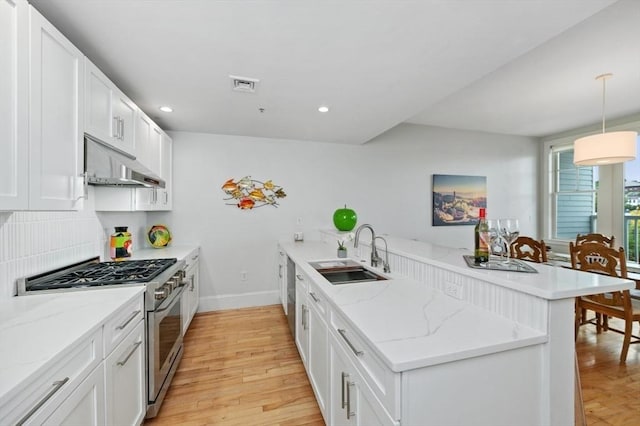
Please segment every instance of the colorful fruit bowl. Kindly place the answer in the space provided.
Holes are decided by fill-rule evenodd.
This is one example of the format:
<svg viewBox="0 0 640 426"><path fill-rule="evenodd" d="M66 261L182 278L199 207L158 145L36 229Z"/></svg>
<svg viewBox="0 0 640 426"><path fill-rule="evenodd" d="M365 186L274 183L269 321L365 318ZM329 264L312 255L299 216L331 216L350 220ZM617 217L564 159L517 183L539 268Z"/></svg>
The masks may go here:
<svg viewBox="0 0 640 426"><path fill-rule="evenodd" d="M153 225L147 233L147 238L151 246L155 248L164 248L170 243L171 239L171 235L169 229L164 225Z"/></svg>

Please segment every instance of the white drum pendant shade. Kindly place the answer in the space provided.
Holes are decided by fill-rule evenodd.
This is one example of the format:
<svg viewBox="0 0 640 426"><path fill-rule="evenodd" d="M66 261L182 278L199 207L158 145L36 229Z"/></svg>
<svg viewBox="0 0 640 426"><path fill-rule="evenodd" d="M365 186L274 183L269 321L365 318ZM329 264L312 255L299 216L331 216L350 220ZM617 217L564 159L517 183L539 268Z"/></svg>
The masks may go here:
<svg viewBox="0 0 640 426"><path fill-rule="evenodd" d="M590 166L611 164L634 160L637 154L637 133L633 131L620 131L597 134L577 139L574 143L574 164L578 166Z"/></svg>

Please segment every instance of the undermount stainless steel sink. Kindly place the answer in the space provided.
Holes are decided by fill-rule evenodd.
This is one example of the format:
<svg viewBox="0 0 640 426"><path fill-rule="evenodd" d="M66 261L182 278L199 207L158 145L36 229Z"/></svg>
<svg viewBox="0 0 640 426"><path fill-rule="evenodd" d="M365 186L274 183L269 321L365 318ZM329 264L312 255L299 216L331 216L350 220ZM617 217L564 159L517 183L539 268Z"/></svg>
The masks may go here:
<svg viewBox="0 0 640 426"><path fill-rule="evenodd" d="M333 285L338 285L365 282L387 280L387 278L365 268L361 265L351 260L333 260L327 261L310 262L310 265L315 269L326 279Z"/></svg>

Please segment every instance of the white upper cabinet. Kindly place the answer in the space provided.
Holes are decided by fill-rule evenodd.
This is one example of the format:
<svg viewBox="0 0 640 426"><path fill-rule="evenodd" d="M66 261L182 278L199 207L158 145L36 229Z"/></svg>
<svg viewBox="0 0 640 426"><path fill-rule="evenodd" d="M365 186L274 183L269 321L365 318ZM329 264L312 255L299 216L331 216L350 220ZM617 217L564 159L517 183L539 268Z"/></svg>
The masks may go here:
<svg viewBox="0 0 640 426"><path fill-rule="evenodd" d="M161 172L160 167L160 155L162 130L150 119L141 111L139 111L136 117L135 132L136 159L156 175L160 176Z"/></svg>
<svg viewBox="0 0 640 426"><path fill-rule="evenodd" d="M0 136L0 210L22 210L28 208L28 144L28 5L26 0L0 0L0 77Z"/></svg>
<svg viewBox="0 0 640 426"><path fill-rule="evenodd" d="M29 98L29 210L70 210L82 208L82 200L84 196L83 180L84 162L83 111L84 87L83 83L84 69L82 53L34 8L30 6L29 13L30 42L29 47L30 85Z"/></svg>
<svg viewBox="0 0 640 426"><path fill-rule="evenodd" d="M85 57L85 86L86 90L85 99L86 114L84 128L86 133L128 154L135 155L135 139L136 105L130 100L91 62Z"/></svg>
<svg viewBox="0 0 640 426"><path fill-rule="evenodd" d="M135 210L150 211L172 210L172 194L171 190L172 182L172 139L157 127L151 127L151 138L156 140L158 148L155 152L158 161L159 177L165 181L165 188L140 188L136 189L135 202ZM141 162L143 158L138 158ZM151 169L154 173L157 171ZM146 166L148 164L142 163Z"/></svg>

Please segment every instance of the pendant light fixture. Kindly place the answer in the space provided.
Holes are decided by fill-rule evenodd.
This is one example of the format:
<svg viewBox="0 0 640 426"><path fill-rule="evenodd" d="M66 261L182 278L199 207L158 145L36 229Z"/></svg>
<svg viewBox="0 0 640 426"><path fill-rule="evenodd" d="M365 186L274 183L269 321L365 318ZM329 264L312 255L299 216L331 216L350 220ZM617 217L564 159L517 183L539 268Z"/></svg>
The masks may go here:
<svg viewBox="0 0 640 426"><path fill-rule="evenodd" d="M612 73L606 73L596 77L596 80L602 80L602 133L588 136L577 139L574 143L574 164L578 166L590 166L614 164L636 159L637 132L631 131L605 132L605 109L606 79L611 77Z"/></svg>

